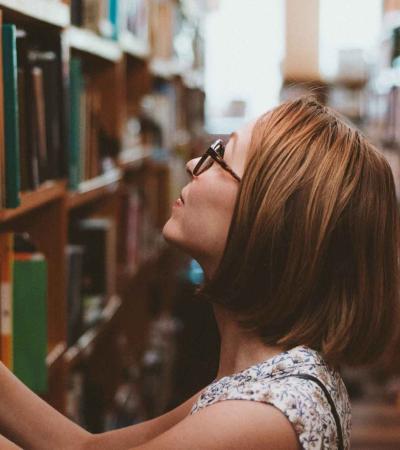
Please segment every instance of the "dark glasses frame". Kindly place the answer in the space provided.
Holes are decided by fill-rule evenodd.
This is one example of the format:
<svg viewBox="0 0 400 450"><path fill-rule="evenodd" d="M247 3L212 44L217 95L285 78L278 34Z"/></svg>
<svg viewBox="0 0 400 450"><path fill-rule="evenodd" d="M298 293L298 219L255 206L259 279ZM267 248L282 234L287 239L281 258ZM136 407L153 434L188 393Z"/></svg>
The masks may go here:
<svg viewBox="0 0 400 450"><path fill-rule="evenodd" d="M224 170L225 170L231 174L236 180L240 182L241 178L234 172L224 160L223 158L225 150L225 146L224 142L220 139L218 139L209 147L201 157L199 161L193 170L193 175L197 176L210 168L215 160ZM212 161L204 167L203 164L207 157L211 157Z"/></svg>

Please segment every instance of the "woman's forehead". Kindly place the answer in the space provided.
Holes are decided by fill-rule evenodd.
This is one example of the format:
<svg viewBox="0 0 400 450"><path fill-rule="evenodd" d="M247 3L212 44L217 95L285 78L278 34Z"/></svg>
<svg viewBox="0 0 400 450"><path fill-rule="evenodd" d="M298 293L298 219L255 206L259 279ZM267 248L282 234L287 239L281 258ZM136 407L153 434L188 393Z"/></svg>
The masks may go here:
<svg viewBox="0 0 400 450"><path fill-rule="evenodd" d="M248 149L250 142L255 121L253 121L248 123L238 130L231 133L227 146L227 150L225 153L227 157L227 162L229 162L233 165L239 170L239 168L243 168Z"/></svg>
<svg viewBox="0 0 400 450"><path fill-rule="evenodd" d="M240 128L235 131L232 132L229 136L228 142L231 143L232 140L235 146L238 140L240 145L246 142L251 135L255 122L256 121L252 121L247 123Z"/></svg>

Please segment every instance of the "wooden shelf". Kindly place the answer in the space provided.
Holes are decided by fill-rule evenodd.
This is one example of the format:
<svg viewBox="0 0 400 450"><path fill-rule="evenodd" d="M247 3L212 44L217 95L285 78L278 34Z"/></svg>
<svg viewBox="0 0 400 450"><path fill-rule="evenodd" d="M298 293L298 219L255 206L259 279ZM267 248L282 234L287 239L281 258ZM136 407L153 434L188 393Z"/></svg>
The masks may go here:
<svg viewBox="0 0 400 450"><path fill-rule="evenodd" d="M122 151L119 156L119 164L121 168L125 171L129 171L136 170L142 168L150 156L143 147L136 147L138 148L127 149Z"/></svg>
<svg viewBox="0 0 400 450"><path fill-rule="evenodd" d="M32 211L60 198L65 195L66 183L62 181L47 181L35 191L31 192L21 193L21 205L17 208L0 210L0 224L16 219Z"/></svg>
<svg viewBox="0 0 400 450"><path fill-rule="evenodd" d="M178 61L173 59L169 60L158 59L156 58L151 60L149 66L151 74L156 77L162 78L168 80L172 79L174 77L182 75L182 69Z"/></svg>
<svg viewBox="0 0 400 450"><path fill-rule="evenodd" d="M122 171L119 169L113 169L102 175L86 181L82 182L79 187L78 191L68 193L67 208L72 209L83 206L89 203L97 200L104 196L114 192L119 187L119 182L122 178Z"/></svg>
<svg viewBox="0 0 400 450"><path fill-rule="evenodd" d="M195 89L204 90L204 74L202 71L198 70L189 70L191 71L187 71L182 74L182 79L185 86L191 89Z"/></svg>
<svg viewBox="0 0 400 450"><path fill-rule="evenodd" d="M70 369L81 361L90 356L98 341L106 331L112 321L120 309L122 304L121 300L117 295L113 295L109 300L101 315L100 322L92 328L86 331L73 346L69 347L64 354L64 359L69 369Z"/></svg>
<svg viewBox="0 0 400 450"><path fill-rule="evenodd" d="M131 33L127 32L122 33L119 39L119 44L122 51L129 56L139 59L147 59L150 55L150 51L149 47L146 43L142 42Z"/></svg>
<svg viewBox="0 0 400 450"><path fill-rule="evenodd" d="M49 352L46 358L46 364L50 371L62 357L66 350L66 346L65 342L60 342L59 344L55 345L53 349L49 351Z"/></svg>
<svg viewBox="0 0 400 450"><path fill-rule="evenodd" d="M23 19L33 19L44 23L63 28L68 26L70 22L70 10L68 5L58 0L0 0L0 8L5 10L11 13L21 15Z"/></svg>
<svg viewBox="0 0 400 450"><path fill-rule="evenodd" d="M118 62L122 56L122 52L118 43L109 39L101 37L90 30L83 29L73 26L71 26L64 32L67 45L71 48L90 55L112 62Z"/></svg>

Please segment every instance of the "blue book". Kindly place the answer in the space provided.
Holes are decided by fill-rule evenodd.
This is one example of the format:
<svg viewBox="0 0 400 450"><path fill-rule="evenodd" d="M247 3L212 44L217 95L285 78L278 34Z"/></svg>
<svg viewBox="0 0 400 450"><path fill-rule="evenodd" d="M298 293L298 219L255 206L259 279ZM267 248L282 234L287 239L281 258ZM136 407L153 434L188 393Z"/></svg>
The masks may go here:
<svg viewBox="0 0 400 450"><path fill-rule="evenodd" d="M109 20L112 27L112 36L111 34L112 39L117 40L118 40L119 31L118 22L118 0L109 0Z"/></svg>

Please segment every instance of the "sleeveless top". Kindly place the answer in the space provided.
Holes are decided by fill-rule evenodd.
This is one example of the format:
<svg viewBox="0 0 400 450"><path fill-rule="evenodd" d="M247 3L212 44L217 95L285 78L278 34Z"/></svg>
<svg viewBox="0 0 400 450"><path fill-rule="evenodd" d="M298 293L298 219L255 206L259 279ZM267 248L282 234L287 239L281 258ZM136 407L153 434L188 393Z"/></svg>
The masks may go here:
<svg viewBox="0 0 400 450"><path fill-rule="evenodd" d="M206 387L191 409L191 415L210 405L223 400L248 400L262 402L272 405L281 411L291 423L297 435L303 450L333 450L337 449L337 430L334 418L326 396L320 386L310 380L287 376L297 374L307 374L317 377L326 387L334 402L341 424L345 450L350 448L351 409L347 391L342 379L338 372L331 367L327 365L319 353L305 346L298 346L260 363L253 365L242 371L216 380Z"/></svg>

